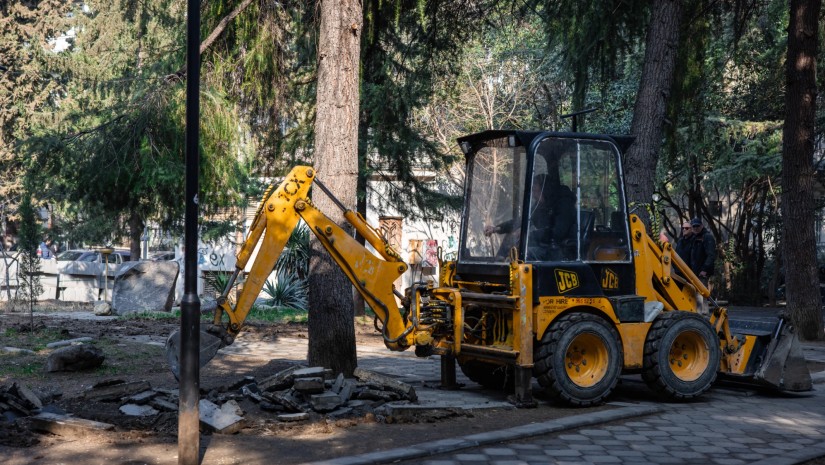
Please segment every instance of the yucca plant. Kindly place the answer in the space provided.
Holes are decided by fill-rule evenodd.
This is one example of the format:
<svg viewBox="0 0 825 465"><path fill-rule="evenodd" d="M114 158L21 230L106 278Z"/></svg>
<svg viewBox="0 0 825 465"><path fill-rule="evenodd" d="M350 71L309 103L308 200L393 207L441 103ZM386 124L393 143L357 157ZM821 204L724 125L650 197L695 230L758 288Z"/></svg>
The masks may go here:
<svg viewBox="0 0 825 465"><path fill-rule="evenodd" d="M293 274L301 280L305 280L308 273L309 255L310 249L309 245L310 233L309 227L302 220L292 233L275 265L275 270L282 271L288 274Z"/></svg>
<svg viewBox="0 0 825 465"><path fill-rule="evenodd" d="M300 278L294 273L288 272L284 270L278 270L275 281L267 280L264 285L263 291L268 297L264 304L274 307L285 307L306 310L308 305L307 290L307 285L306 281Z"/></svg>

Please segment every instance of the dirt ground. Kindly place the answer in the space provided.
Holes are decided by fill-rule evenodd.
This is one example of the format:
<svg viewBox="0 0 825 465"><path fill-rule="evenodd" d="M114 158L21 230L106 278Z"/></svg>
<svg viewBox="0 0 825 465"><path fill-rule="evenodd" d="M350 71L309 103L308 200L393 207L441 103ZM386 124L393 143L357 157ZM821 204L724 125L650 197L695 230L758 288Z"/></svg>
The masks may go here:
<svg viewBox="0 0 825 465"><path fill-rule="evenodd" d="M119 411L120 403L92 402L83 398L83 393L96 384L113 380L149 382L152 388L176 389L177 382L166 366L162 344L170 333L180 326L173 320L125 319L94 321L36 316L34 339L39 337L54 340L90 336L104 351L107 359L100 368L90 372L46 373L44 365L50 349L40 349L33 355L0 355L0 387L17 381L51 399L54 405L76 417L115 425L114 431L60 436L29 431L30 422L24 418L13 424L0 421L0 455L6 465L73 463L96 464L177 464L177 411L144 417L126 416ZM279 422L274 413L263 410L251 400L238 401L244 411L245 426L238 434L226 435L202 431L201 446L206 464L263 463L293 464L376 451L536 422L607 408L575 409L540 404L536 409L488 409L469 412L446 412L440 417L428 417L402 423L376 415L332 420L316 413L309 421L297 423ZM200 388L203 394L213 390L223 391L249 376L260 380L291 365L284 362L220 354L201 370ZM247 326L245 337L277 344L279 337L306 337L306 326L302 324L256 324ZM29 316L0 310L0 347L26 340ZM371 324L355 324L358 345L384 346L379 335ZM90 306L74 304L70 309L91 310ZM31 341L32 346L40 348L38 341Z"/></svg>

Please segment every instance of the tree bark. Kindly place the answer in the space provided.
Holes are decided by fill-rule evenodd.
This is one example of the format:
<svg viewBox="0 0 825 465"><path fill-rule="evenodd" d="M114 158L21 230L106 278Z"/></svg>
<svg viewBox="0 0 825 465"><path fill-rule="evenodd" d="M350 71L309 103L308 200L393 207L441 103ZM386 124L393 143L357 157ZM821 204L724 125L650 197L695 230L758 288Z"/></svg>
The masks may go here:
<svg viewBox="0 0 825 465"><path fill-rule="evenodd" d="M808 340L825 340L816 260L815 211L812 195L815 181L813 163L816 102L816 60L818 44L818 19L822 0L791 0L786 71L786 115L783 133L783 162L782 183L783 245L785 262L787 307L801 338Z"/></svg>
<svg viewBox="0 0 825 465"><path fill-rule="evenodd" d="M639 205L650 205L654 191L655 175L663 134L663 128L668 100L671 93L678 48L681 19L681 0L655 0L647 38L643 68L631 129L631 134L637 138L627 153L624 171L629 202ZM646 209L641 208L636 210L644 222L649 226L649 216Z"/></svg>
<svg viewBox="0 0 825 465"><path fill-rule="evenodd" d="M355 209L358 165L359 52L363 19L361 2L356 0L319 0L320 24L318 51L318 67L315 133L315 166L319 177L337 198L349 209ZM308 362L313 365L320 365L351 376L357 364L353 320L353 301L351 284L316 238L311 243L308 332L309 338ZM322 193L316 189L312 202L341 226L346 224L342 212Z"/></svg>
<svg viewBox="0 0 825 465"><path fill-rule="evenodd" d="M138 213L132 212L130 215L128 222L129 226L130 250L131 260L135 261L140 260L141 256L142 241L141 240L144 232L145 224L142 218Z"/></svg>

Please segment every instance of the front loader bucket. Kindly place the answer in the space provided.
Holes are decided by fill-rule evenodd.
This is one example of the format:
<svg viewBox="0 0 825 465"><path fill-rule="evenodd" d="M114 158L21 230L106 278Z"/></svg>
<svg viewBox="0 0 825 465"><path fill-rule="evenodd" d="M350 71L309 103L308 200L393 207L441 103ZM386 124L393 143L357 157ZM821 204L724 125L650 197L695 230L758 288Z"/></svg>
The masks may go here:
<svg viewBox="0 0 825 465"><path fill-rule="evenodd" d="M743 340L756 338L753 344L745 344L743 355L748 358L742 373L730 373L738 380L745 380L783 391L808 391L812 389L812 381L795 328L783 317L765 320L729 319L729 326L732 334Z"/></svg>
<svg viewBox="0 0 825 465"><path fill-rule="evenodd" d="M199 367L203 367L216 355L218 350L222 347L222 340L214 335L206 331L202 328L199 335ZM180 368L181 336L180 331L176 329L168 338L166 344L166 356L169 367L176 379L180 380Z"/></svg>

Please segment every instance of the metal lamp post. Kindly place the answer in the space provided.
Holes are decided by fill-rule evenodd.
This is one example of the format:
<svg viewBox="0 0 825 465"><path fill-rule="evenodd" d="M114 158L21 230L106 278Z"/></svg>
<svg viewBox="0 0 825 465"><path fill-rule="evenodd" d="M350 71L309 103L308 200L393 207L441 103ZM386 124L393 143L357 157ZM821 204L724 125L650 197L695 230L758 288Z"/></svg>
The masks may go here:
<svg viewBox="0 0 825 465"><path fill-rule="evenodd" d="M104 277L104 302L108 302L108 282L109 260L109 256L114 253L114 249L110 247L105 247L98 250L103 256L105 262Z"/></svg>

